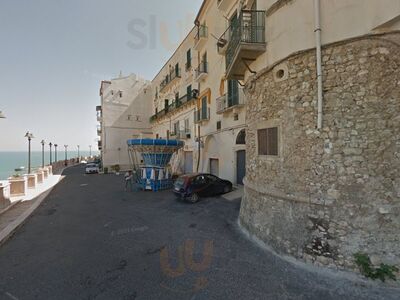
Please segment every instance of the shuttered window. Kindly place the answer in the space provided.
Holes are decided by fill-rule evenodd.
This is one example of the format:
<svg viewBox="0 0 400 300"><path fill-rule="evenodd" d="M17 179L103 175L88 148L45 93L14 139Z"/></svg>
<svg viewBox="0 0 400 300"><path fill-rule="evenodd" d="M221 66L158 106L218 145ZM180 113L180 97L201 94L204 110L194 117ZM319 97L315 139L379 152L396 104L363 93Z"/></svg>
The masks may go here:
<svg viewBox="0 0 400 300"><path fill-rule="evenodd" d="M259 129L257 133L258 137L258 154L261 155L266 155L277 156L278 154L278 128L276 127L272 127L274 128Z"/></svg>

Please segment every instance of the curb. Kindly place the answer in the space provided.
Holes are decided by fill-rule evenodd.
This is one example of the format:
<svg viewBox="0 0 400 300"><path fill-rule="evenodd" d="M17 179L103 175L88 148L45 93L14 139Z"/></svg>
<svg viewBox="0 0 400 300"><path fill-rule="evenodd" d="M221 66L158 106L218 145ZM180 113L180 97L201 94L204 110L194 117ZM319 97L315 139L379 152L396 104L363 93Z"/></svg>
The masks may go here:
<svg viewBox="0 0 400 300"><path fill-rule="evenodd" d="M2 210L0 212L0 216L16 205L21 202L22 202L22 200L19 200L15 201L8 206Z"/></svg>
<svg viewBox="0 0 400 300"><path fill-rule="evenodd" d="M379 282L369 280L366 278L361 277L361 275L357 273L342 269L335 269L327 267L322 267L307 263L301 260L294 257L283 254L280 254L273 249L266 243L248 231L241 223L240 218L238 218L236 222L236 229L238 232L240 234L249 241L262 250L272 255L276 258L285 262L293 266L308 272L316 274L332 279L346 280L351 282L355 284L359 284L365 287L383 289L393 292L400 292L400 287L396 285L393 285L385 283L383 284Z"/></svg>
<svg viewBox="0 0 400 300"><path fill-rule="evenodd" d="M35 203L25 211L15 220L9 224L0 233L0 245L1 245L7 241L15 232L18 228L24 224L28 218L43 202L54 188L55 187L65 178L65 176L61 176L58 182L52 187L42 193L35 198L36 199Z"/></svg>

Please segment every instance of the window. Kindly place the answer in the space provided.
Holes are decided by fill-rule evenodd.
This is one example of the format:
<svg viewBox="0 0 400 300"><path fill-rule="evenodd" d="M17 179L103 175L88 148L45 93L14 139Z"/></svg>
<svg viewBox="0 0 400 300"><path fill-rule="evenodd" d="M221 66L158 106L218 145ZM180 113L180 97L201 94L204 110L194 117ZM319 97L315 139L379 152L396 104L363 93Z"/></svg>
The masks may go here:
<svg viewBox="0 0 400 300"><path fill-rule="evenodd" d="M156 139L159 139L159 134L157 132L156 136Z"/></svg>
<svg viewBox="0 0 400 300"><path fill-rule="evenodd" d="M274 128L259 129L257 133L258 135L258 154L261 155L265 155L278 156L278 128L276 127L272 127Z"/></svg>
<svg viewBox="0 0 400 300"><path fill-rule="evenodd" d="M221 121L217 121L217 126L216 124L217 130L221 130Z"/></svg>
<svg viewBox="0 0 400 300"><path fill-rule="evenodd" d="M119 92L119 97L122 98L122 91Z"/></svg>
<svg viewBox="0 0 400 300"><path fill-rule="evenodd" d="M185 133L190 133L190 130L189 119L185 119L184 123L185 125L184 124L185 128Z"/></svg>
<svg viewBox="0 0 400 300"><path fill-rule="evenodd" d="M207 181L212 183L213 182L217 182L218 180L219 179L215 176L211 175L206 175Z"/></svg>
<svg viewBox="0 0 400 300"><path fill-rule="evenodd" d="M192 85L188 85L190 86L187 86L187 99L191 99L192 97Z"/></svg>
<svg viewBox="0 0 400 300"><path fill-rule="evenodd" d="M187 52L187 58L186 67L186 71L188 71L191 67L191 59L192 61L191 54L191 50L190 48Z"/></svg>
<svg viewBox="0 0 400 300"><path fill-rule="evenodd" d="M174 123L174 128L172 129L174 129L173 133L175 134L173 135L177 135L179 132L179 121Z"/></svg>
<svg viewBox="0 0 400 300"><path fill-rule="evenodd" d="M242 129L239 133L236 139L236 144L239 145L245 145L246 143L246 134L245 129Z"/></svg>
<svg viewBox="0 0 400 300"><path fill-rule="evenodd" d="M177 77L180 76L179 68L179 64L178 62L175 66L175 74Z"/></svg>

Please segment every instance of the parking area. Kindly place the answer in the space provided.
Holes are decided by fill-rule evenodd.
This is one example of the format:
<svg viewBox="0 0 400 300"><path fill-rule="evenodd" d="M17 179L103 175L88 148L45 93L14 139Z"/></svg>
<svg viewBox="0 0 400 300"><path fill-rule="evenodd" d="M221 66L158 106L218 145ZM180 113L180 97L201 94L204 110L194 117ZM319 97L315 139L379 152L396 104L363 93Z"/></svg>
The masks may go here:
<svg viewBox="0 0 400 300"><path fill-rule="evenodd" d="M310 272L287 262L253 244L242 235L237 225L240 204L240 200L229 201L221 197L204 199L194 205L177 200L171 191L156 192L124 192L124 176L106 175L84 175L84 167L74 167L65 171L66 177L50 194L44 202L10 240L0 247L0 299L399 299L399 291L353 281L328 274Z"/></svg>

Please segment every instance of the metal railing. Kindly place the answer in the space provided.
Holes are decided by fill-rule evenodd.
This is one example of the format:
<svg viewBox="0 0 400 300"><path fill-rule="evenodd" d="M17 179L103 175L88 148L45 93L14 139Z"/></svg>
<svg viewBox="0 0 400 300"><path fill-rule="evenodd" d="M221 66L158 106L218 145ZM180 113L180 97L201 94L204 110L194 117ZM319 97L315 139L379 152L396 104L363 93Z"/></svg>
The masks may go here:
<svg viewBox="0 0 400 300"><path fill-rule="evenodd" d="M202 122L200 121L205 121L210 119L210 108L204 108L194 111L194 117L195 123Z"/></svg>
<svg viewBox="0 0 400 300"><path fill-rule="evenodd" d="M189 102L194 99L197 99L199 93L198 90L194 89L191 92L179 98L176 102L176 108L177 108L188 102Z"/></svg>
<svg viewBox="0 0 400 300"><path fill-rule="evenodd" d="M245 104L245 99L244 94L242 89L239 89L237 92L233 93L228 93L216 99L217 109L217 114L220 114L232 108L237 106L241 106Z"/></svg>
<svg viewBox="0 0 400 300"><path fill-rule="evenodd" d="M187 103L193 100L197 99L199 93L197 89L193 89L191 92L177 99L162 110L150 117L150 122L153 122L158 119L172 112L186 103Z"/></svg>
<svg viewBox="0 0 400 300"><path fill-rule="evenodd" d="M196 69L196 77L198 77L203 74L208 74L208 65L207 61L202 61Z"/></svg>
<svg viewBox="0 0 400 300"><path fill-rule="evenodd" d="M230 30L229 41L226 52L226 62L227 70L233 61L237 50L239 46L243 43L252 44L265 44L265 11L249 10L243 10L240 15L236 22L231 25Z"/></svg>
<svg viewBox="0 0 400 300"><path fill-rule="evenodd" d="M201 25L197 27L197 32L195 37L196 41L200 40L202 38L207 38L208 36L208 27L205 25Z"/></svg>
<svg viewBox="0 0 400 300"><path fill-rule="evenodd" d="M167 74L160 84L160 91L164 89L167 86L173 81L178 78L181 78L181 69L179 68L175 68L168 74Z"/></svg>

